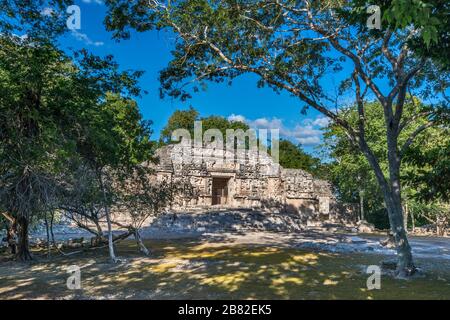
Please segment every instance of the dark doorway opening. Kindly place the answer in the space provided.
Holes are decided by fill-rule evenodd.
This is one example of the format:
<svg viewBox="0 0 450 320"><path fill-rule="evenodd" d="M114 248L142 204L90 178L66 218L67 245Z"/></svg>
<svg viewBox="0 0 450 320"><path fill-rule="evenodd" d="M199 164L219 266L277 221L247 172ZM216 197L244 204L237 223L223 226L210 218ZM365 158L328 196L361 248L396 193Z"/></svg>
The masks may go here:
<svg viewBox="0 0 450 320"><path fill-rule="evenodd" d="M212 205L222 205L227 204L228 196L228 184L229 178L213 178L212 183Z"/></svg>

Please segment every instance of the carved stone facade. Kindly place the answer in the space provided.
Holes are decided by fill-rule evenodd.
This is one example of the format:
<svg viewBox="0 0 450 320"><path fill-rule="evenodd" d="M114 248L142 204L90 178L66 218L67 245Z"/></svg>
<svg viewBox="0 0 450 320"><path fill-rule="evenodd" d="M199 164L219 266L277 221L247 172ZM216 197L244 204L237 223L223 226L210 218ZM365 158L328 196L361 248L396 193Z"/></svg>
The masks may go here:
<svg viewBox="0 0 450 320"><path fill-rule="evenodd" d="M176 144L160 148L157 152L159 162L155 167L157 179L170 179L174 182L183 180L192 186L195 192L179 197L173 207L181 209L240 208L249 208L277 212L284 211L298 213L308 221L330 219L330 209L335 203L330 184L325 181L314 178L311 174L299 169L285 169L278 164L265 152L237 150L232 152L212 147L198 148Z"/></svg>

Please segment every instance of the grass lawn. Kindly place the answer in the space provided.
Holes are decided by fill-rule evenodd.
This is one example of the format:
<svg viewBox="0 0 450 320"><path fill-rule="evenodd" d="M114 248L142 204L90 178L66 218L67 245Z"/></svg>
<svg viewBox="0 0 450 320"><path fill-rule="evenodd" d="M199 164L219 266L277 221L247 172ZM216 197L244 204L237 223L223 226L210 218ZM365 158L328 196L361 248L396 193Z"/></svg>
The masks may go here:
<svg viewBox="0 0 450 320"><path fill-rule="evenodd" d="M421 275L410 280L399 280L383 275L381 281L381 290L366 290L366 281L368 276L365 272L367 266L380 263L385 257L374 254L362 254L356 253L340 254L302 250L276 246L221 243L214 243L198 240L181 240L146 241L146 245L153 251L151 257L144 257L137 252L137 247L133 241L125 241L117 245L117 254L125 260L115 265L108 263L107 249L98 249L65 257L57 255L48 260L42 251L35 251L36 261L28 264L6 261L5 254L0 264L0 299L121 299L125 298L138 299L409 299L450 299L450 262L446 260L418 260L417 264L423 269ZM77 265L81 267L82 289L73 291L66 288L67 268L71 265Z"/></svg>

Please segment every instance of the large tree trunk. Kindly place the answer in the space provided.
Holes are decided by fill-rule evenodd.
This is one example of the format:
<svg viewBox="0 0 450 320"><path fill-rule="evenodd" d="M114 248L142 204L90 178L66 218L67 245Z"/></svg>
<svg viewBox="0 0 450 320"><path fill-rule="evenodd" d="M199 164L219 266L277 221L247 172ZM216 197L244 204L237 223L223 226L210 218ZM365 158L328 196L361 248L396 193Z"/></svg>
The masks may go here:
<svg viewBox="0 0 450 320"><path fill-rule="evenodd" d="M389 219L391 230L395 241L397 254L397 267L396 274L400 277L405 277L413 274L416 269L413 262L411 248L409 244L404 226L402 205L401 201L400 174L400 160L398 156L397 149L396 138L388 137L389 182L387 181L377 160L364 139L359 139L361 149L365 155L374 171L378 182L381 188Z"/></svg>
<svg viewBox="0 0 450 320"><path fill-rule="evenodd" d="M8 223L7 230L6 240L10 249L12 255L16 255L17 251L16 234L16 223L14 222L12 223Z"/></svg>
<svg viewBox="0 0 450 320"><path fill-rule="evenodd" d="M27 261L32 260L32 256L29 250L28 228L29 224L28 220L27 218L22 216L17 219L18 235L18 242L16 258L21 261Z"/></svg>
<svg viewBox="0 0 450 320"><path fill-rule="evenodd" d="M7 220L7 228L6 241L8 244L8 248L9 246L12 255L16 255L17 251L17 245L16 241L17 237L17 221L14 217L9 214L5 212L1 212L2 216Z"/></svg>
<svg viewBox="0 0 450 320"><path fill-rule="evenodd" d="M389 125L387 129L388 160L389 168L389 184L388 188L384 188L385 197L391 228L396 244L398 258L396 274L400 277L404 277L412 275L416 269L413 262L411 249L407 237L403 212L401 193L400 168L401 159L398 150L398 135L395 126L391 126Z"/></svg>
<svg viewBox="0 0 450 320"><path fill-rule="evenodd" d="M403 215L401 203L400 199L394 195L394 196L387 194L385 196L385 200L392 232L395 241L397 254L397 267L396 272L397 276L402 277L410 276L414 273L416 269L414 265L413 260L411 249L407 237L406 231L404 227Z"/></svg>

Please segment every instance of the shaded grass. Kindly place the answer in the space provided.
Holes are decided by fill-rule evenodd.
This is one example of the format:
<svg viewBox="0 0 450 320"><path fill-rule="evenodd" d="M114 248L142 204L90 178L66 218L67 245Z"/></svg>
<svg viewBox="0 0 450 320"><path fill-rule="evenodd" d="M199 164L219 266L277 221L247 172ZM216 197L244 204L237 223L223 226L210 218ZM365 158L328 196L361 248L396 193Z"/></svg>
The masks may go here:
<svg viewBox="0 0 450 320"><path fill-rule="evenodd" d="M382 277L381 290L367 291L366 286L367 275L365 271L368 265L379 264L384 257L373 254L339 254L272 246L214 243L182 239L184 240L146 241L146 245L152 250L151 257L144 257L138 254L135 243L131 241L124 241L117 245L117 252L124 261L116 265L108 263L107 249L91 250L82 254L66 257L54 257L49 260L45 258L43 250L34 252L39 261L28 264L22 264L10 261L0 264L0 298L7 299L109 298L158 299L450 299L450 266L447 260L437 260L417 261L423 268L423 276L409 280L399 280L386 276ZM74 291L66 289L66 280L69 275L66 271L69 265L77 265L81 267L82 289Z"/></svg>

